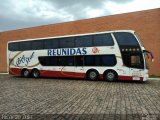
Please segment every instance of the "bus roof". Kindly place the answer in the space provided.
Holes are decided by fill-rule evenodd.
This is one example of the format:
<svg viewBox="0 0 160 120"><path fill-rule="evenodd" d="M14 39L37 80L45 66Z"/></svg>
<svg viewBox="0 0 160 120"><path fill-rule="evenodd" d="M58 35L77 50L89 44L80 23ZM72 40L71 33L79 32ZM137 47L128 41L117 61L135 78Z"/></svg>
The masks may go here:
<svg viewBox="0 0 160 120"><path fill-rule="evenodd" d="M90 35L99 34L108 33L121 32L126 32L133 33L136 31L132 30L113 30L115 31L110 31L96 32L88 33L80 34L76 34L70 35L60 36L48 37L38 38L26 39L20 40L8 41L8 43L17 42L25 41L38 40L49 39L53 38L57 38L70 37L82 36L86 35Z"/></svg>

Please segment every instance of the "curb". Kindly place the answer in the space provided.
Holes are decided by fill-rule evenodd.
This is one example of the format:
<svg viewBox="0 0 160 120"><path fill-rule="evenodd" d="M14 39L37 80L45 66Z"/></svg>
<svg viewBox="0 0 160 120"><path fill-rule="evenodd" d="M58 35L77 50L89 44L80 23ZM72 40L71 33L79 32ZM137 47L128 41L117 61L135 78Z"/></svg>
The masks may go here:
<svg viewBox="0 0 160 120"><path fill-rule="evenodd" d="M148 78L148 80L160 80L160 78Z"/></svg>
<svg viewBox="0 0 160 120"><path fill-rule="evenodd" d="M6 74L6 75L10 73L1 73L0 74L5 75Z"/></svg>

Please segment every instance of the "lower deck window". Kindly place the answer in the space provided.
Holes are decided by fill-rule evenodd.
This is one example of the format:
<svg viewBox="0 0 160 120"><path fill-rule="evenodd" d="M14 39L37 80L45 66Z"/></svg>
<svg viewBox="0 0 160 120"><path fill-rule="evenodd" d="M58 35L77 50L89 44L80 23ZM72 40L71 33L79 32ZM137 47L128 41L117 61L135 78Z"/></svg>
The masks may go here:
<svg viewBox="0 0 160 120"><path fill-rule="evenodd" d="M116 60L114 56L112 55L113 56L109 55L111 56L102 56L102 65L105 66L114 66L116 64Z"/></svg>
<svg viewBox="0 0 160 120"><path fill-rule="evenodd" d="M115 66L117 62L116 59L115 55L87 55L85 56L42 56L38 58L41 65L44 66Z"/></svg>
<svg viewBox="0 0 160 120"><path fill-rule="evenodd" d="M95 65L94 60L95 62L95 56L84 56L85 66L94 66Z"/></svg>

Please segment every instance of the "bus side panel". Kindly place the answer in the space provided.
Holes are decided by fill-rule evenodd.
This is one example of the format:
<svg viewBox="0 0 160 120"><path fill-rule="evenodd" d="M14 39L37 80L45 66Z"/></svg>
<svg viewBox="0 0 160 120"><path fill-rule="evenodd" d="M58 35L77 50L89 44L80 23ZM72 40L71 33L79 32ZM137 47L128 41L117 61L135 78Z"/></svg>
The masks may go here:
<svg viewBox="0 0 160 120"><path fill-rule="evenodd" d="M133 80L133 77L131 76L118 76L118 80ZM137 80L138 81L143 81L143 77L138 77L141 79Z"/></svg>
<svg viewBox="0 0 160 120"><path fill-rule="evenodd" d="M21 69L19 68L9 68L9 74L20 76L21 76Z"/></svg>
<svg viewBox="0 0 160 120"><path fill-rule="evenodd" d="M64 78L62 77L66 78L64 77L69 78L84 78L85 77L85 73L76 73L78 72L74 73L76 72L71 72L57 71L45 70L41 70L40 72L40 76L45 77L57 77Z"/></svg>

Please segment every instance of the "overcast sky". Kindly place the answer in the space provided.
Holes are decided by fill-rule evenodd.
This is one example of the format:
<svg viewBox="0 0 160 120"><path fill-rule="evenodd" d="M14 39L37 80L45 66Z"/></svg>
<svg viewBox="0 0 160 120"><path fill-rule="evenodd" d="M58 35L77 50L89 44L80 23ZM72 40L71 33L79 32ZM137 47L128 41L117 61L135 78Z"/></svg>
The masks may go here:
<svg viewBox="0 0 160 120"><path fill-rule="evenodd" d="M160 0L2 0L0 3L0 31L5 31L24 28L29 27L44 25L58 23L77 20L82 19L91 18L95 17L112 15L116 14L125 13L136 11L152 9L156 8L160 8Z"/></svg>

